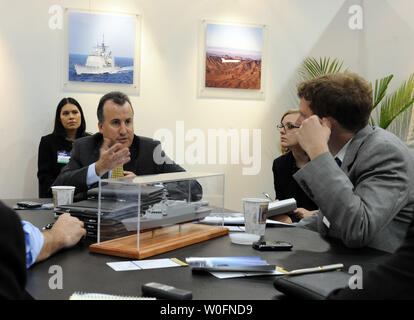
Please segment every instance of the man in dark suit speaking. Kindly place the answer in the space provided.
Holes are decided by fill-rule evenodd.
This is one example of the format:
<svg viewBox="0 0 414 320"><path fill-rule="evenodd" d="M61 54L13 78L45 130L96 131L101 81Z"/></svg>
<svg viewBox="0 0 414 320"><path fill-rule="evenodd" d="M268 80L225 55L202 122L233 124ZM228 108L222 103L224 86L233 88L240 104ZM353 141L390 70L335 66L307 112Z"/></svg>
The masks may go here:
<svg viewBox="0 0 414 320"><path fill-rule="evenodd" d="M105 178L115 177L113 173L121 171L121 176L128 176L143 175L185 171L182 167L176 164L162 152L157 152L160 148L160 142L149 138L135 135L133 120L135 115L129 97L121 92L111 92L101 97L97 111L99 133L76 140L73 145L70 162L64 167L53 185L71 185L76 187L77 199L86 197L87 190L98 182L100 177ZM188 190L188 184L178 183L175 188L168 188L172 193ZM201 192L200 184L193 182L196 191L192 189L193 200L198 200Z"/></svg>

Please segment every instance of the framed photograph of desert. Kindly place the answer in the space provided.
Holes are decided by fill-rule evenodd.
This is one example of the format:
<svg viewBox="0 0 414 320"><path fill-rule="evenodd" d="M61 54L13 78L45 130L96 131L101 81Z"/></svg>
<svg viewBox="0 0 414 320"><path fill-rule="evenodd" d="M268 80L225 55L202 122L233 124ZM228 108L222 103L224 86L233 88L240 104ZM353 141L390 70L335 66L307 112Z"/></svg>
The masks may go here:
<svg viewBox="0 0 414 320"><path fill-rule="evenodd" d="M140 60L139 55L139 16L135 14L89 11L65 9L65 35L64 52L62 56L62 72L64 88L69 90L107 92L113 90L121 90L129 94L139 95L138 85Z"/></svg>
<svg viewBox="0 0 414 320"><path fill-rule="evenodd" d="M265 54L264 45L266 27L262 25L223 23L208 21L202 21L202 31L200 47L199 97L206 97L229 98L252 99L264 99L264 58Z"/></svg>

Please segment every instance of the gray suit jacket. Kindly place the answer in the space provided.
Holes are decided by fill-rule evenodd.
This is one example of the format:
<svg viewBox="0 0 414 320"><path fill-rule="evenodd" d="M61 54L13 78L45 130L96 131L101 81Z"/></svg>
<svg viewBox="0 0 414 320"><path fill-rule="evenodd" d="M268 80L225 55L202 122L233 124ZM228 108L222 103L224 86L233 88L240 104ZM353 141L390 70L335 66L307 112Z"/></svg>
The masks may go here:
<svg viewBox="0 0 414 320"><path fill-rule="evenodd" d="M399 138L389 132L377 127L366 126L355 134L347 150L340 169L330 153L324 153L311 161L293 176L307 194L319 206L319 211L313 216L303 219L297 226L317 231L323 235L339 239L347 246L356 248L366 246L390 252L394 252L402 243L414 209L414 159L413 155Z"/></svg>

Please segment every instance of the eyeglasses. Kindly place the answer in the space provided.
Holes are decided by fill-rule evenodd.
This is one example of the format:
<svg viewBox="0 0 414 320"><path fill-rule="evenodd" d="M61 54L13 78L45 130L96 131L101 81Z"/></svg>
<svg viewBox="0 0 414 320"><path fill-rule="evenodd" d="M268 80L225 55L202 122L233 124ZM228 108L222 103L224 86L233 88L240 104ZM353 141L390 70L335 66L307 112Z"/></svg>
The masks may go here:
<svg viewBox="0 0 414 320"><path fill-rule="evenodd" d="M288 124L284 125L278 124L277 127L280 132L282 129L286 129L284 130L287 131L297 128L301 128L298 126L296 126L292 124Z"/></svg>

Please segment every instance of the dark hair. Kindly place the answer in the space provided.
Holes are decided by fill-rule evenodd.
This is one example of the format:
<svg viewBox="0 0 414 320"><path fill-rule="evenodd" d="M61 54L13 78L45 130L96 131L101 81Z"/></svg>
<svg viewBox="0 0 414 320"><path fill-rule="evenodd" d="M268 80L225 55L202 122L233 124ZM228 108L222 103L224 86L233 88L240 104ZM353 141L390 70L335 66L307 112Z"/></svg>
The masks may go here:
<svg viewBox="0 0 414 320"><path fill-rule="evenodd" d="M132 105L129 98L126 94L118 91L113 91L106 94L100 99L97 110L97 116L98 120L102 125L104 121L103 110L104 112L103 107L106 101L111 100L116 104L122 106L127 102L128 102L131 107L133 113L133 110Z"/></svg>
<svg viewBox="0 0 414 320"><path fill-rule="evenodd" d="M316 116L323 117L331 117L338 121L341 126L350 131L358 131L368 124L373 105L372 89L370 85L366 80L354 73L346 72L324 75L304 82L298 85L298 96L310 102L309 107Z"/></svg>
<svg viewBox="0 0 414 320"><path fill-rule="evenodd" d="M76 106L78 108L81 115L81 122L80 126L77 130L76 137L77 138L81 137L85 135L86 126L86 122L84 116L83 111L79 103L74 98L68 97L67 98L63 98L59 103L56 110L54 129L53 133L62 137L66 137L66 131L63 125L62 124L60 116L61 110L66 104L72 104Z"/></svg>

